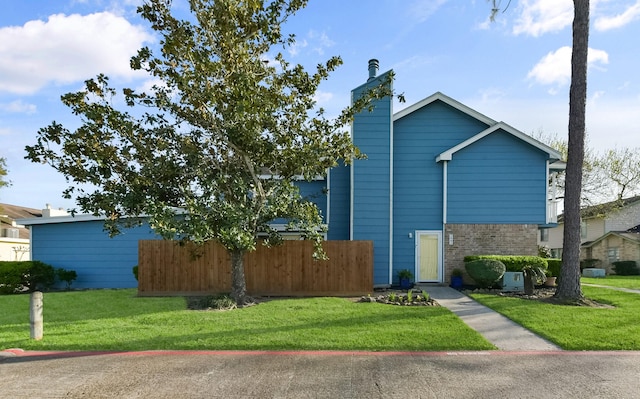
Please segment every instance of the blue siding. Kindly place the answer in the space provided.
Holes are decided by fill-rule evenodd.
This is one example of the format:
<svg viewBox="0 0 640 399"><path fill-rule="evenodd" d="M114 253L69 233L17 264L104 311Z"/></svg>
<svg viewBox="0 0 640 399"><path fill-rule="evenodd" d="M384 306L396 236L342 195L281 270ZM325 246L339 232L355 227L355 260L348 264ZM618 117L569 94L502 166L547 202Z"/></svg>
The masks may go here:
<svg viewBox="0 0 640 399"><path fill-rule="evenodd" d="M299 188L300 193L303 199L315 203L322 216L324 222L326 222L327 208L326 181L324 180L315 180L313 181L299 181L295 183Z"/></svg>
<svg viewBox="0 0 640 399"><path fill-rule="evenodd" d="M387 284L389 280L390 226L390 200L391 145L392 99L388 97L375 101L375 108L370 112L366 110L356 115L353 124L353 141L363 154L367 154L367 160L355 160L352 166L353 180L353 240L372 240L374 245L374 284ZM387 74L383 74L370 82L354 90L352 94L354 99L359 97L369 88L379 84L385 79Z"/></svg>
<svg viewBox="0 0 640 399"><path fill-rule="evenodd" d="M327 236L328 240L349 240L350 234L349 228L350 218L350 167L343 164L329 170L330 175L329 179L330 185L329 191L330 201L329 228Z"/></svg>
<svg viewBox="0 0 640 399"><path fill-rule="evenodd" d="M394 254L393 259L395 280L397 271L406 268L413 270L415 262L415 236L409 237L409 233L413 233L417 230L442 230L443 220L442 208L443 178L442 164L436 162L436 156L486 129L487 125L440 101L435 101L394 122Z"/></svg>
<svg viewBox="0 0 640 399"><path fill-rule="evenodd" d="M38 260L56 267L77 271L78 277L72 284L72 288L137 288L137 282L133 276L132 269L138 262L138 241L158 238L150 229L148 225L129 229L124 229L121 235L111 238L103 230L103 221L87 221L79 222L31 225L32 249L33 260Z"/></svg>
<svg viewBox="0 0 640 399"><path fill-rule="evenodd" d="M448 223L495 223L544 224L546 220L546 193L547 189L546 172L547 154L535 149L528 144L505 132L497 131L466 148L454 154L448 168L449 185L448 198Z"/></svg>

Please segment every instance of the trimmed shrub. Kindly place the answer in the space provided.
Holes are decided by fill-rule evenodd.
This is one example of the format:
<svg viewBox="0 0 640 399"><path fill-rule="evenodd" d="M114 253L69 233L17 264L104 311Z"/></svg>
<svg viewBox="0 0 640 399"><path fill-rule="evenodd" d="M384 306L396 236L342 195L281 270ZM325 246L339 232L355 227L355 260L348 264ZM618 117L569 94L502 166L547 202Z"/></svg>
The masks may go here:
<svg viewBox="0 0 640 399"><path fill-rule="evenodd" d="M26 290L32 292L36 290L45 290L49 288L54 284L56 275L55 269L51 266L39 261L11 261L9 262L0 262L0 293L7 294L22 292Z"/></svg>
<svg viewBox="0 0 640 399"><path fill-rule="evenodd" d="M547 263L548 267L547 269L550 273L549 274L554 277L559 277L561 268L562 260L553 258L551 259L547 259Z"/></svg>
<svg viewBox="0 0 640 399"><path fill-rule="evenodd" d="M585 268L597 268L601 265L601 260L599 259L583 259L585 260L580 261L580 267L581 271Z"/></svg>
<svg viewBox="0 0 640 399"><path fill-rule="evenodd" d="M494 259L477 259L465 263L465 268L470 277L476 282L479 287L484 288L488 288L501 279L504 274L506 269L503 263Z"/></svg>
<svg viewBox="0 0 640 399"><path fill-rule="evenodd" d="M60 268L56 269L56 275L59 281L66 282L66 288L70 290L72 282L77 279L77 275L76 271L72 270L67 270L63 268Z"/></svg>
<svg viewBox="0 0 640 399"><path fill-rule="evenodd" d="M465 263L471 261L482 259L486 259L497 260L504 264L507 272L522 272L525 267L537 267L543 270L547 270L547 260L538 256L501 255L471 255L464 258Z"/></svg>
<svg viewBox="0 0 640 399"><path fill-rule="evenodd" d="M612 262L613 268L616 275L628 276L633 275L640 275L640 270L637 265L635 261L615 261L617 262Z"/></svg>

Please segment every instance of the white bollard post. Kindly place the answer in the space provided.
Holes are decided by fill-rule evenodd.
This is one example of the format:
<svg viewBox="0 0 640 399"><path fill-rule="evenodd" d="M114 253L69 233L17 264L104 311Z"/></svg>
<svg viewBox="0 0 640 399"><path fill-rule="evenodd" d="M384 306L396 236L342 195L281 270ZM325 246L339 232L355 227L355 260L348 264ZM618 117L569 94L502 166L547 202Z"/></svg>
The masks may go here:
<svg viewBox="0 0 640 399"><path fill-rule="evenodd" d="M43 292L36 291L31 294L30 301L30 339L41 340L43 336Z"/></svg>

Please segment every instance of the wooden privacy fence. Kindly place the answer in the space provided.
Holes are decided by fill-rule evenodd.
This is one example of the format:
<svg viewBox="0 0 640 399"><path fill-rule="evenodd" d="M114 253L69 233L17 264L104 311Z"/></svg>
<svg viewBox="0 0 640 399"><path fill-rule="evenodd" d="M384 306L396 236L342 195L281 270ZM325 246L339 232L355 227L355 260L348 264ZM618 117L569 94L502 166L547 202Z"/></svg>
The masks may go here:
<svg viewBox="0 0 640 399"><path fill-rule="evenodd" d="M314 261L312 255L314 250L312 241L285 241L282 245L269 248L259 245L257 249L245 256L244 262L247 291L248 295L281 296L347 296L368 294L373 291L373 243L369 241L325 241L322 246L330 260L324 261ZM217 242L210 242L199 248L187 245L181 247L176 241L156 240L139 240L138 293L143 296L198 295L231 292L231 266L230 257L226 250Z"/></svg>

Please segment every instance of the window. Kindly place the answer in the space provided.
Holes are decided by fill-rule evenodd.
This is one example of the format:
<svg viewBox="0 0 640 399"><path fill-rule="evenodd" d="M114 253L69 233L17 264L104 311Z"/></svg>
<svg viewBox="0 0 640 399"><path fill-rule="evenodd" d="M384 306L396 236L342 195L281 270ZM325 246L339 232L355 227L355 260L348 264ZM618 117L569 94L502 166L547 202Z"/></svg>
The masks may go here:
<svg viewBox="0 0 640 399"><path fill-rule="evenodd" d="M541 242L545 242L549 241L549 230L546 228L541 228L540 231L540 240Z"/></svg>
<svg viewBox="0 0 640 399"><path fill-rule="evenodd" d="M608 260L611 263L619 260L619 250L616 246L615 248L608 248L607 252Z"/></svg>
<svg viewBox="0 0 640 399"><path fill-rule="evenodd" d="M586 222L582 221L580 223L580 234L582 239L586 239L587 235L587 226Z"/></svg>

